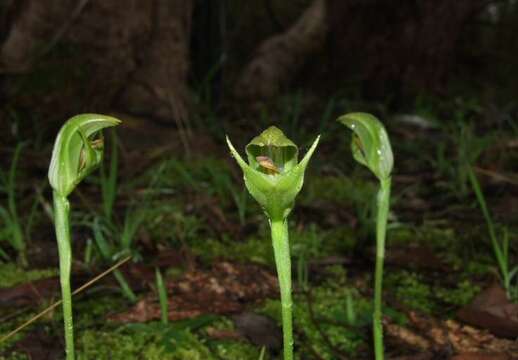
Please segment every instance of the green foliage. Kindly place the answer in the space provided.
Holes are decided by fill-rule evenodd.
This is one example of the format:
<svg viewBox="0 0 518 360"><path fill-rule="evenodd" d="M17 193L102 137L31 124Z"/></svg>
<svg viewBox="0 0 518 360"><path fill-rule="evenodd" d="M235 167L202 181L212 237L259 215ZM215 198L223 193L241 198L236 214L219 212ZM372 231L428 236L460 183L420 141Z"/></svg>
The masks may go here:
<svg viewBox="0 0 518 360"><path fill-rule="evenodd" d="M195 318L171 322L165 325L160 322L139 323L122 325L106 322L106 315L125 306L120 297L106 296L95 296L87 298L76 305L78 322L84 330L78 333L77 345L78 359L154 359L177 360L189 359L210 360L227 359L231 360L254 359L258 357L259 349L245 342L241 342L211 339L206 330L210 327L219 330L234 330L232 321L226 318L206 315Z"/></svg>
<svg viewBox="0 0 518 360"><path fill-rule="evenodd" d="M263 240L266 235L266 229L260 229L259 235L252 235L244 239L237 242L233 239L220 239L208 238L201 236L192 236L188 242L189 247L193 254L198 257L205 263L220 259L232 260L245 263L250 261L267 265L274 266L273 250L271 244ZM299 228L292 232L290 244L293 258L296 266L301 258L306 260L322 258L335 255L338 253L347 253L353 249L356 243L352 229L339 227L332 229L324 229L320 228L315 224L310 224L302 228Z"/></svg>
<svg viewBox="0 0 518 360"><path fill-rule="evenodd" d="M457 146L457 164L456 184L458 187L458 193L462 196L467 195L470 185L470 174L471 168L475 163L485 149L489 146L492 141L492 138L488 136L480 137L475 134L472 125L462 122L459 124L458 137L456 140Z"/></svg>
<svg viewBox="0 0 518 360"><path fill-rule="evenodd" d="M374 227L376 219L376 191L375 184L352 176L317 176L305 187L305 192L301 195L299 203L310 206L317 204L332 204L335 206L348 207L352 207L359 222L361 234L357 237L363 239L374 233Z"/></svg>
<svg viewBox="0 0 518 360"><path fill-rule="evenodd" d="M129 304L124 298L118 295L108 294L103 293L99 288L93 287L85 291L92 296L87 296L74 304L74 309L78 323L79 323L85 328L93 328L102 329L103 326L107 326L111 325L106 320L107 315L125 307ZM55 315L58 320L61 315L62 314L57 311Z"/></svg>
<svg viewBox="0 0 518 360"><path fill-rule="evenodd" d="M434 293L437 298L447 304L459 307L466 305L472 301L473 299L481 290L479 286L473 284L473 283L470 279L466 279L458 282L457 287L453 289L448 289L439 287L434 289Z"/></svg>
<svg viewBox="0 0 518 360"><path fill-rule="evenodd" d="M136 335L135 333L93 330L84 330L78 338L78 359L82 359L86 360L91 359L119 359L121 360L142 358L151 360L174 359L173 357L167 357L164 350L159 341L159 334L146 331L139 331Z"/></svg>
<svg viewBox="0 0 518 360"><path fill-rule="evenodd" d="M14 352L10 354L8 358L4 357L5 356L0 355L0 360L30 360L28 356L26 354L15 352Z"/></svg>
<svg viewBox="0 0 518 360"><path fill-rule="evenodd" d="M137 234L138 229L146 219L149 213L144 204L144 207L140 207L137 209L131 209L127 210L124 219L122 230L119 241L120 242L121 252L128 253L132 253L135 238Z"/></svg>
<svg viewBox="0 0 518 360"><path fill-rule="evenodd" d="M240 223L244 226L246 219L246 215L249 210L248 194L244 186L236 186L227 162L207 156L208 157L196 157L187 161L174 158L165 160L150 169L149 173L154 175L161 172L161 176L156 179L155 191L165 194L181 194L194 192L203 194L217 199L219 204L224 208L234 206L237 210ZM228 216L232 216L229 212Z"/></svg>
<svg viewBox="0 0 518 360"><path fill-rule="evenodd" d="M203 239L190 244L190 248L193 254L201 258L204 262L208 262L214 259L221 258L244 262L248 262L250 261L263 264L273 265L273 250L271 244L267 242L262 237L252 236L240 242L230 241L222 241L211 238ZM232 251L228 251L231 246Z"/></svg>
<svg viewBox="0 0 518 360"><path fill-rule="evenodd" d="M468 169L468 176L474 191L487 225L493 251L499 270L503 286L510 298L511 282L518 272L518 265L511 269L510 270L509 257L509 234L506 228L502 231L501 240L499 240L493 221L488 209L483 192L476 176L471 166Z"/></svg>
<svg viewBox="0 0 518 360"><path fill-rule="evenodd" d="M345 272L342 267L336 266L327 281L317 287L311 287L310 302L305 294L299 294L295 297L294 308L294 326L305 340L295 355L295 359L304 359L304 354L308 354L310 348L323 359L337 359L336 355L331 349L324 337L337 349L345 355L355 358L365 351L368 346L369 336L363 329L370 324L373 309L372 302L360 296L355 289L350 288L346 280ZM280 323L279 315L282 304L276 300L268 300L258 311L275 319ZM392 317L395 322L401 324L405 321L402 315L392 310L386 310L387 314ZM354 309L355 319L351 323L350 310L351 305Z"/></svg>
<svg viewBox="0 0 518 360"><path fill-rule="evenodd" d="M241 190L237 190L230 177L230 173L226 167L219 166L216 164L206 163L204 166L204 170L210 175L210 191L211 195L216 195L220 200L224 202L228 199L230 195L236 208L238 211L239 220L242 227L245 223L246 219L245 219L247 210L248 194L244 186Z"/></svg>
<svg viewBox="0 0 518 360"><path fill-rule="evenodd" d="M78 359L121 359L200 360L213 360L226 359L231 360L254 359L258 357L259 350L248 344L240 342L215 340L209 340L203 336L203 329L209 325L215 328L233 329L228 321L209 316L203 316L199 318L175 322L166 325L156 322L145 324L132 324L115 329L97 330L85 330L78 339Z"/></svg>
<svg viewBox="0 0 518 360"><path fill-rule="evenodd" d="M27 282L29 282L47 278L58 275L57 269L48 269L26 270L19 267L13 263L7 263L5 264L0 264L0 288L6 288L10 287Z"/></svg>
<svg viewBox="0 0 518 360"><path fill-rule="evenodd" d="M106 227L101 226L100 217L95 217L91 225L93 230L94 236L95 241L100 253L103 258L110 261L119 258L120 252L117 253L114 244L106 239L105 233L106 231ZM132 302L136 302L137 298L130 286L126 280L123 274L119 269L115 269L113 273L121 288L122 292L127 299ZM127 255L127 250L123 252Z"/></svg>
<svg viewBox="0 0 518 360"><path fill-rule="evenodd" d="M103 206L103 214L106 219L111 219L112 217L114 205L118 190L117 182L118 172L118 146L117 137L115 132L112 128L111 135L111 148L110 165L108 171L106 169L104 163L101 164L100 169L101 188L102 192Z"/></svg>
<svg viewBox="0 0 518 360"><path fill-rule="evenodd" d="M159 167L151 178L146 195L136 204L131 204L127 207L122 220L113 213L117 194L119 191L117 166L118 162L117 137L112 131L111 142L112 149L110 159L109 170L106 171L105 166L101 166L99 182L102 190L102 215L95 215L92 221L88 221L88 225L93 229L94 239L98 250L104 260L111 262L118 260L126 256L131 255L134 259L138 259L139 255L135 245L135 239L140 228L150 216L152 211L149 207L151 195L157 182L163 171L163 167ZM135 302L137 298L124 276L117 268L114 273L124 295L130 302Z"/></svg>
<svg viewBox="0 0 518 360"><path fill-rule="evenodd" d="M351 205L358 208L363 206L373 198L372 194L376 192L375 184L355 177L347 176L340 176L325 175L316 177L305 186L305 191L300 197L300 203L309 204L318 202L331 203L339 203L342 205Z"/></svg>
<svg viewBox="0 0 518 360"><path fill-rule="evenodd" d="M168 324L169 320L168 314L169 314L168 308L168 304L167 289L164 283L162 275L158 267L155 270L156 284L159 300L161 312L161 321L164 325Z"/></svg>
<svg viewBox="0 0 518 360"><path fill-rule="evenodd" d="M441 315L449 314L449 312L445 312L445 307L455 311L459 307L468 304L478 294L480 290L479 286L475 285L471 280L472 274L467 273L460 277L465 279L459 281L455 287L443 286L439 283L427 283L424 276L415 272L404 270L391 272L386 278L387 285L391 290L397 301L413 310L417 310L428 314Z"/></svg>
<svg viewBox="0 0 518 360"><path fill-rule="evenodd" d="M24 143L18 143L15 149L13 157L11 161L11 165L8 172L5 172L0 169L0 189L7 194L7 206L5 207L0 205L0 219L3 227L0 231L0 242L6 241L10 244L12 248L16 250L18 254L18 259L23 266L27 266L26 251L26 242L22 225L21 220L18 214L16 197L17 167L19 158L21 151L25 145ZM2 257L7 258L7 254L1 250L0 254Z"/></svg>
<svg viewBox="0 0 518 360"><path fill-rule="evenodd" d="M420 275L414 272L404 271L397 272L392 272L386 276L386 282L392 293L395 294L396 298L406 306L412 309L421 311L425 313L431 313L435 310L434 306L432 289L425 283L423 281Z"/></svg>
<svg viewBox="0 0 518 360"><path fill-rule="evenodd" d="M469 192L471 186L469 176L470 168L474 165L481 155L491 144L494 140L493 135L479 135L475 133L474 125L469 122L465 118L461 117L452 123L445 125L443 129L446 135L446 141L443 141L438 144L436 158L432 163L439 173L449 181L446 184L448 190L460 199L465 199Z"/></svg>
<svg viewBox="0 0 518 360"><path fill-rule="evenodd" d="M314 259L318 256L320 252L319 250L322 240L319 236L316 225L315 224L311 224L308 231L302 233L298 233L293 237L294 239L291 249L292 255L295 260L297 271L297 279L298 285L302 290L307 290L309 286L308 262L310 259Z"/></svg>

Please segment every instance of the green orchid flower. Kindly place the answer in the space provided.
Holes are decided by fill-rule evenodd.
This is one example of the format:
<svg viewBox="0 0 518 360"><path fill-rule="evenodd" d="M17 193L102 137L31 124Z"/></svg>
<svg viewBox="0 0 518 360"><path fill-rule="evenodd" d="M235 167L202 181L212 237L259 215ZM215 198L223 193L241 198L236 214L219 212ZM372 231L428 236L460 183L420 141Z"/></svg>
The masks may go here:
<svg viewBox="0 0 518 360"><path fill-rule="evenodd" d="M248 159L248 163L245 162L233 146L227 136L227 142L232 154L243 171L245 184L249 192L262 207L268 218L271 229L271 236L279 282L281 296L284 352L284 360L293 360L292 313L291 282L291 267L288 226L287 218L294 206L295 198L303 186L305 169L319 142L318 136L302 160L298 162L298 147L290 140L277 127L271 126L250 142L245 149Z"/></svg>
<svg viewBox="0 0 518 360"><path fill-rule="evenodd" d="M353 131L353 140L351 144L351 148L354 159L366 167L381 181L390 177L393 167L394 159L389 139L384 126L377 118L370 114L366 113L349 113L338 118L339 121Z"/></svg>
<svg viewBox="0 0 518 360"><path fill-rule="evenodd" d="M252 197L260 204L271 221L278 220L284 220L290 213L294 205L295 198L302 188L305 170L310 159L317 146L320 137L318 136L302 160L298 163L298 147L284 135L282 131L275 126L271 126L250 142L245 149L248 159L247 164L235 149L227 136L227 142L233 156L243 171L245 184Z"/></svg>
<svg viewBox="0 0 518 360"><path fill-rule="evenodd" d="M62 196L68 196L79 183L98 166L102 160L104 144L102 137L96 137L103 128L119 125L121 120L108 116L93 114L82 114L69 119L62 127L55 141L51 161L49 167L48 177L52 188Z"/></svg>
<svg viewBox="0 0 518 360"><path fill-rule="evenodd" d="M384 356L383 344L382 313L382 287L385 246L386 228L390 204L391 178L394 160L390 141L384 126L377 118L370 114L364 113L351 113L339 117L337 120L353 131L351 148L354 159L368 168L378 179L380 184L377 196L376 247L375 281L374 290L373 333L376 360L383 360Z"/></svg>
<svg viewBox="0 0 518 360"><path fill-rule="evenodd" d="M120 120L108 116L95 114L82 114L69 119L61 128L55 141L48 174L50 184L53 189L54 217L56 235L58 246L60 270L60 279L62 294L65 335L66 355L67 360L75 360L74 344L71 289L70 282L72 255L69 217L70 213L70 204L67 197L85 177L98 167L103 157L103 139L100 132L103 128L115 126L120 124Z"/></svg>

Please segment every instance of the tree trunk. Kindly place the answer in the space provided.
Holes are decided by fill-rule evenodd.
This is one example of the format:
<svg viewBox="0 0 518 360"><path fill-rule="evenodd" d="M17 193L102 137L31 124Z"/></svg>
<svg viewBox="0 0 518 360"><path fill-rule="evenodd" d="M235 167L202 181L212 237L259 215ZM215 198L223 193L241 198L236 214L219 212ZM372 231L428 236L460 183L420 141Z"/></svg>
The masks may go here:
<svg viewBox="0 0 518 360"><path fill-rule="evenodd" d="M120 102L132 112L150 114L162 119L173 119L181 124L188 119L188 94L187 79L189 68L189 43L191 31L191 20L193 9L193 0L156 0L154 12L154 27L150 44L143 52L140 61L143 65L135 71L127 88L123 90Z"/></svg>
<svg viewBox="0 0 518 360"><path fill-rule="evenodd" d="M443 90L451 73L459 43L458 41L468 20L477 14L487 0L401 0L395 5L393 0L328 0L331 51L335 56L331 56L333 73L340 75L354 76L365 81L367 92L380 96L386 96L387 92L413 93L425 90L438 91Z"/></svg>
<svg viewBox="0 0 518 360"><path fill-rule="evenodd" d="M292 82L304 64L317 53L324 49L328 50L327 54L304 75L316 73L327 88L340 87L344 82L353 80L362 86L366 93L379 97L389 94L414 94L424 90L439 91L444 89L451 74L458 50L459 40L467 21L474 17L488 0L401 0L395 4L393 0L315 0L294 25L286 32L272 37L261 44L242 73L234 92L238 98L253 100L273 97L285 86ZM309 76L313 81L317 77Z"/></svg>
<svg viewBox="0 0 518 360"><path fill-rule="evenodd" d="M251 62L246 66L239 79L234 90L235 96L241 99L265 99L270 98L278 94L282 87L288 84L310 56L322 50L327 32L325 0L315 0L294 25L285 32L268 39L259 45Z"/></svg>
<svg viewBox="0 0 518 360"><path fill-rule="evenodd" d="M53 111L61 111L66 114L82 111L107 111L117 99L119 104L124 110L154 117L167 121L186 121L188 113L187 108L188 100L187 81L190 29L193 0L158 0L150 1L128 0L22 0L11 3L17 8L17 14L0 49L0 68L3 73L27 73L38 70L51 62L53 68L59 68L65 83L45 91L46 106ZM60 54L65 50L66 56Z"/></svg>

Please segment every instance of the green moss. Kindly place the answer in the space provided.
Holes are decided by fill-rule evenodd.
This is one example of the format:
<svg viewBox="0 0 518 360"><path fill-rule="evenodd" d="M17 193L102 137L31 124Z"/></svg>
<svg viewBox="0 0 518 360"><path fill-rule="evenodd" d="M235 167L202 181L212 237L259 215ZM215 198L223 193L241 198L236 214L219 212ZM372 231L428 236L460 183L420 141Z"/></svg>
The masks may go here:
<svg viewBox="0 0 518 360"><path fill-rule="evenodd" d="M260 349L244 341L210 340L207 344L216 359L240 360L243 359L256 359L259 357ZM220 318L220 319L212 323L210 327L217 330L235 330L233 322L227 318Z"/></svg>
<svg viewBox="0 0 518 360"><path fill-rule="evenodd" d="M466 257L474 255L469 253L470 247L466 244L465 239L457 234L454 229L434 226L427 224L417 227L411 227L403 226L392 229L387 234L387 247L389 250L391 246L404 246L410 244L417 244L431 249L441 261L447 264L454 270L461 270L467 261Z"/></svg>
<svg viewBox="0 0 518 360"><path fill-rule="evenodd" d="M30 360L30 359L26 354L16 353L18 352L13 352L7 357L0 355L0 360Z"/></svg>
<svg viewBox="0 0 518 360"><path fill-rule="evenodd" d="M423 282L421 277L422 276L416 273L403 270L404 271L390 272L385 272L385 289L395 296L402 304L412 309L418 310L427 313L432 313L434 309L434 303L432 300L432 291L431 287Z"/></svg>
<svg viewBox="0 0 518 360"><path fill-rule="evenodd" d="M387 246L396 246L408 244L413 242L416 238L416 232L414 228L410 227L405 227L401 226L390 230L387 234Z"/></svg>
<svg viewBox="0 0 518 360"><path fill-rule="evenodd" d="M274 262L272 245L269 238L259 238L254 236L248 238L242 242L233 241L231 245L229 242L213 239L206 239L198 241L192 245L191 249L193 253L201 258L204 262L208 262L216 258L221 258L238 261L247 262L251 261L274 266Z"/></svg>
<svg viewBox="0 0 518 360"><path fill-rule="evenodd" d="M339 254L346 254L352 251L357 241L354 231L348 227L337 227L333 229L322 229L312 224L305 227L301 230L292 230L290 234L290 241L292 245L292 252L296 257L299 250L310 254L314 258L324 257Z"/></svg>
<svg viewBox="0 0 518 360"><path fill-rule="evenodd" d="M342 176L319 176L313 178L304 185L304 191L301 192L299 202L303 204L309 204L317 202L346 203L353 205L360 205L371 200L376 192L376 187L374 183L354 178Z"/></svg>
<svg viewBox="0 0 518 360"><path fill-rule="evenodd" d="M0 354L4 352L4 351L8 351L16 342L20 341L25 336L24 332L20 332L0 344ZM26 359L25 355L21 354L13 353L8 357L4 357L0 355L0 360L8 359L11 360ZM11 328L5 330L0 332L0 337L7 335L7 333L14 329L15 325L13 324Z"/></svg>
<svg viewBox="0 0 518 360"><path fill-rule="evenodd" d="M91 326L95 324L105 324L105 319L108 315L121 310L129 306L129 304L125 297L121 294L98 296L92 294L87 298L81 300L74 298L74 313L76 323L80 324L83 326ZM61 312L57 313L61 316Z"/></svg>
<svg viewBox="0 0 518 360"><path fill-rule="evenodd" d="M242 241L228 240L228 241L209 238L198 239L190 243L192 252L206 263L216 258L221 258L243 262L256 262L274 267L274 258L269 229L265 227L258 231L259 235L253 235ZM323 230L314 224L312 224L300 230L292 230L290 233L290 239L291 251L293 262L296 262L299 258L312 259L335 255L338 253L346 253L354 247L356 240L351 229L345 228L339 228L331 230Z"/></svg>
<svg viewBox="0 0 518 360"><path fill-rule="evenodd" d="M459 239L454 230L450 228L443 228L427 225L417 227L402 226L392 229L387 234L387 243L391 245L404 245L410 243L417 243L429 246L437 250L448 249L456 249Z"/></svg>
<svg viewBox="0 0 518 360"><path fill-rule="evenodd" d="M138 359L156 360L163 359L177 359L167 355L162 347L159 343L159 338L158 334L151 332L130 333L126 334L115 331L88 330L77 333L77 351L79 360L98 359L111 359L115 360Z"/></svg>
<svg viewBox="0 0 518 360"><path fill-rule="evenodd" d="M370 330L370 325L372 314L372 304L370 300L361 297L355 290L348 287L346 283L345 272L341 266L331 268L329 280L324 284L311 290L311 302L309 303L307 297L303 295L296 295L294 301L294 330L297 337L295 341L297 350L296 359L306 358L302 354L308 354L308 349L301 344L309 345L324 359L332 359L336 358L330 350L328 345L323 339L321 333L315 324L316 322L326 337L336 348L352 357L367 346ZM258 311L275 319L280 324L281 305L279 300L268 300ZM347 311L347 298L352 299L355 316L355 321L351 325ZM389 311L390 315L394 316L398 322L402 322L402 317L394 311ZM313 318L310 314L309 304L312 308ZM303 333L303 340L299 337Z"/></svg>
<svg viewBox="0 0 518 360"><path fill-rule="evenodd" d="M302 204L310 205L321 204L328 204L348 208L355 213L359 225L356 230L356 234L359 239L373 235L375 227L375 199L377 191L377 187L375 181L366 181L361 178L341 176L320 176L312 178L302 192L298 201Z"/></svg>
<svg viewBox="0 0 518 360"><path fill-rule="evenodd" d="M249 344L243 342L225 341L220 341L215 343L210 346L212 350L216 355L216 359L236 360L251 359L259 359L260 350L253 346Z"/></svg>
<svg viewBox="0 0 518 360"><path fill-rule="evenodd" d="M0 342L0 360L7 359L12 360L27 359L26 355L13 353L8 355L10 357L1 357L9 352L16 343L24 338L29 331L36 325L32 325L23 329L4 341ZM33 311L24 311L10 321L6 321L0 322L0 338L1 338L9 333L20 325L33 318L41 309L35 310ZM7 314L12 314L12 309L5 308L6 312L4 313L0 313L0 318ZM49 319L44 317L43 317L37 327L43 328L41 323ZM44 330L49 331L49 327L44 325Z"/></svg>
<svg viewBox="0 0 518 360"><path fill-rule="evenodd" d="M124 360L128 359L165 360L215 360L224 359L232 360L253 359L258 356L259 350L250 344L231 341L211 341L203 336L203 330L199 335L186 328L177 327L173 322L170 326L164 326L158 323L149 323L124 326L118 328L99 330L87 330L80 333L77 343L78 359L116 359ZM225 318L212 323L210 327L223 328L232 328L232 323Z"/></svg>
<svg viewBox="0 0 518 360"><path fill-rule="evenodd" d="M472 276L479 276L488 274L492 273L492 270L496 265L495 261L490 256L486 256L485 261L482 263L482 259L476 260L472 260L467 263L461 264L460 263L458 267L462 269L466 275Z"/></svg>
<svg viewBox="0 0 518 360"><path fill-rule="evenodd" d="M452 311L459 307L469 303L480 290L478 286L473 284L468 278L458 282L455 288L441 286L441 284L427 284L422 275L416 273L403 270L404 271L390 272L386 273L385 280L385 289L396 297L397 301L412 309L443 316L449 314L444 312L444 305L450 305L453 307Z"/></svg>
<svg viewBox="0 0 518 360"><path fill-rule="evenodd" d="M0 264L0 288L5 288L14 286L23 283L51 277L53 276L57 276L59 273L57 269L47 269L29 270L25 270L12 263L8 263L6 264Z"/></svg>
<svg viewBox="0 0 518 360"><path fill-rule="evenodd" d="M473 298L480 292L480 287L476 285L472 284L472 282L468 280L463 280L457 284L457 287L453 289L437 288L434 292L437 298L448 304L458 306L462 306L470 303Z"/></svg>

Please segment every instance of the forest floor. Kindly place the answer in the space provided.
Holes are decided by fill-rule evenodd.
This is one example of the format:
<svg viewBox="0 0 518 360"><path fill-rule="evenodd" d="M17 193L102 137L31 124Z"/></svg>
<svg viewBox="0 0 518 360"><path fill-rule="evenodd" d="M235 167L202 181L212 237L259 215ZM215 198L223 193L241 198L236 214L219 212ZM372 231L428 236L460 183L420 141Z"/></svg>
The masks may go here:
<svg viewBox="0 0 518 360"><path fill-rule="evenodd" d="M293 273L295 350L297 359L373 359L371 327L375 239L374 235L376 180L351 158L349 130L333 120L340 114L358 110L375 112L386 125L396 155L384 275L384 337L387 359L518 359L518 279L514 278L507 294L503 288L486 224L468 177L467 168L472 165L479 180L500 240L509 237L509 271L518 263L518 168L518 129L514 123L512 110L504 112L461 99L449 104L422 102L404 112L393 113L382 106L335 99L317 108L298 95L287 97L275 109L252 118L237 113L223 122L216 111L195 117L191 133L179 132L136 117L117 114L124 122L118 129L118 154L113 153L114 138L108 131L104 175L96 171L72 194L73 288L80 286L127 255L132 259L119 268L138 297L136 303L127 299L111 273L74 297L76 349L79 359L240 359L259 359L262 347L267 349L264 359L280 359L281 339L279 294L268 224L258 205L246 192L240 171L229 154L224 138L226 131L238 150L270 124L278 125L305 152L318 133L322 134L321 143L307 170L304 186L289 221ZM3 241L0 246L11 259L0 262L0 338L60 298L57 252L50 215L51 193L45 179L53 136L45 129L22 149L16 175L17 204L27 243L29 267L23 268L15 263L16 253ZM0 344L0 359L58 359L64 356L62 315L59 307ZM154 269L161 269L167 291L169 323L162 323ZM110 164L116 157L118 162L116 197L110 212L109 196L100 190L110 176ZM13 141L0 150L1 167L6 173L17 142ZM99 235L109 244L111 256L103 257L98 249ZM17 140L28 140L22 130Z"/></svg>

